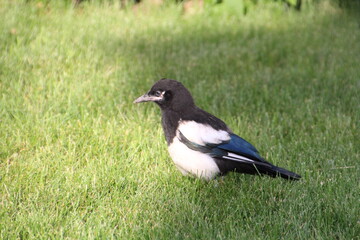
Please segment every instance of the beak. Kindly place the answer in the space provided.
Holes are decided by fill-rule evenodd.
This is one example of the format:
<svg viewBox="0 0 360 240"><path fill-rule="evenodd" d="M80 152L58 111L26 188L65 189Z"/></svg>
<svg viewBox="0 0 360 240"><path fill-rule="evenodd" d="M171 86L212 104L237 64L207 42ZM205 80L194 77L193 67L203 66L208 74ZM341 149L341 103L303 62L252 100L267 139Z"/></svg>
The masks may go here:
<svg viewBox="0 0 360 240"><path fill-rule="evenodd" d="M163 97L161 96L158 97L149 95L147 94L145 94L136 99L133 103L138 103L151 101L155 102L156 101L162 100Z"/></svg>

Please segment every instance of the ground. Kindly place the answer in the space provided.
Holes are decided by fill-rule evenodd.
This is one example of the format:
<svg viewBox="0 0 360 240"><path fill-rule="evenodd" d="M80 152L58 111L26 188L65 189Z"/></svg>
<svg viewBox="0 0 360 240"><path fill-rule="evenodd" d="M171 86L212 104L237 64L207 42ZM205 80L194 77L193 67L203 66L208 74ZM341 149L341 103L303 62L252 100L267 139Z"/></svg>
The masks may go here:
<svg viewBox="0 0 360 240"><path fill-rule="evenodd" d="M2 18L0 22L0 122L1 198L0 219L1 239L170 239L358 239L360 234L359 195L359 109L360 43L359 18L331 4L305 5L301 13L272 4L254 6L244 16L242 11L224 4L204 9L191 15L184 15L181 7L170 4L162 7L141 6L136 9L121 10L113 6L86 2L76 9L57 2L46 4L18 1L3 1L0 11ZM160 124L160 111L154 104L134 105L133 100L147 91L154 82L163 77L178 79L190 90L199 106L224 120L234 132L251 142L268 161L302 175L302 180L294 182L266 177L232 174L217 180L208 182L182 176L170 159Z"/></svg>

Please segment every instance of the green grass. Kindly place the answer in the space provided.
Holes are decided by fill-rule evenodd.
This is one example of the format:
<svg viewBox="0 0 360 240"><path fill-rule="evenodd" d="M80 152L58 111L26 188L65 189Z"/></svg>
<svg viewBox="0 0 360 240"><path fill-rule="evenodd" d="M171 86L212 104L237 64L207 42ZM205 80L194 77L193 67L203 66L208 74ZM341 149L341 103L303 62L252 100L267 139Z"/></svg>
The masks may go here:
<svg viewBox="0 0 360 240"><path fill-rule="evenodd" d="M113 7L86 3L77 9L53 3L48 5L18 1L3 1L0 5L0 168L0 221L0 239L289 239L360 239L359 172L360 35L358 18L328 4L306 6L300 14L275 5L258 5L245 16L225 4L194 15L182 15L181 8L171 5L156 9L149 7L123 11ZM160 123L160 110L153 104L135 105L131 102L150 88L154 81L163 77L180 80L188 87L200 107L224 119L233 131L253 143L269 161L303 175L303 179L297 182L231 173L221 181L206 182L182 176L175 168L168 154Z"/></svg>

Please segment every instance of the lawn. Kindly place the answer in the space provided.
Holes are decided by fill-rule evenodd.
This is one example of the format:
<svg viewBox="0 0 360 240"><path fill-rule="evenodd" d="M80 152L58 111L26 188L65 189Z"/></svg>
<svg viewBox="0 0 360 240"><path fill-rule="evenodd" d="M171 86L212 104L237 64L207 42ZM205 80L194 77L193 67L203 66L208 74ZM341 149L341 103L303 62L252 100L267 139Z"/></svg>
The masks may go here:
<svg viewBox="0 0 360 240"><path fill-rule="evenodd" d="M325 2L315 5L305 5L301 12L285 9L282 5L262 4L252 7L245 16L241 9L227 4L210 7L193 14L183 14L181 7L169 4L161 7L141 6L135 9L122 10L107 4L85 3L76 8L56 2L46 3L3 0L0 4L0 152L0 239L359 239L360 233L359 105L360 99L360 17ZM160 110L154 104L134 105L133 100L148 90L155 81L164 77L180 80L191 91L198 106L223 119L233 131L254 144L268 161L304 176L300 181L290 182L282 179L236 174L208 182L182 176L170 159L160 123Z"/></svg>

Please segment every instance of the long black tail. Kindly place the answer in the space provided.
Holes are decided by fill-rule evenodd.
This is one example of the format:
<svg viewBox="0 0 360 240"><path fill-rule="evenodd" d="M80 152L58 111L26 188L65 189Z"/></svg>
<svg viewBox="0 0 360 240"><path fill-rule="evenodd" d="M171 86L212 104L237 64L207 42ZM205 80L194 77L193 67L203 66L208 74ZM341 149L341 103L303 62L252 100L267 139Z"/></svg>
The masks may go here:
<svg viewBox="0 0 360 240"><path fill-rule="evenodd" d="M293 172L286 170L286 169L275 166L270 163L266 161L262 162L250 163L245 162L225 161L222 159L215 158L216 162L220 170L223 175L231 171L235 171L239 173L252 174L254 175L258 174L263 175L268 175L272 177L281 177L288 180L298 180L302 177L301 176Z"/></svg>
<svg viewBox="0 0 360 240"><path fill-rule="evenodd" d="M275 171L270 175L274 177L279 176L286 179L291 180L298 180L302 177L301 176L293 172L286 170L286 169L275 166L272 166L273 171ZM275 176L273 175L274 173L275 175Z"/></svg>
<svg viewBox="0 0 360 240"><path fill-rule="evenodd" d="M252 167L255 172L253 173L256 174L264 174L268 175L272 177L281 177L288 180L298 180L302 177L301 176L295 173L280 167L275 166L270 163L265 164L261 163L262 164L252 164Z"/></svg>
<svg viewBox="0 0 360 240"><path fill-rule="evenodd" d="M272 177L281 177L288 180L298 180L302 177L301 176L295 173L280 167L275 166L270 163L266 162L266 164L265 164L261 162L261 163L252 164L253 167L257 174L264 174L268 175Z"/></svg>

